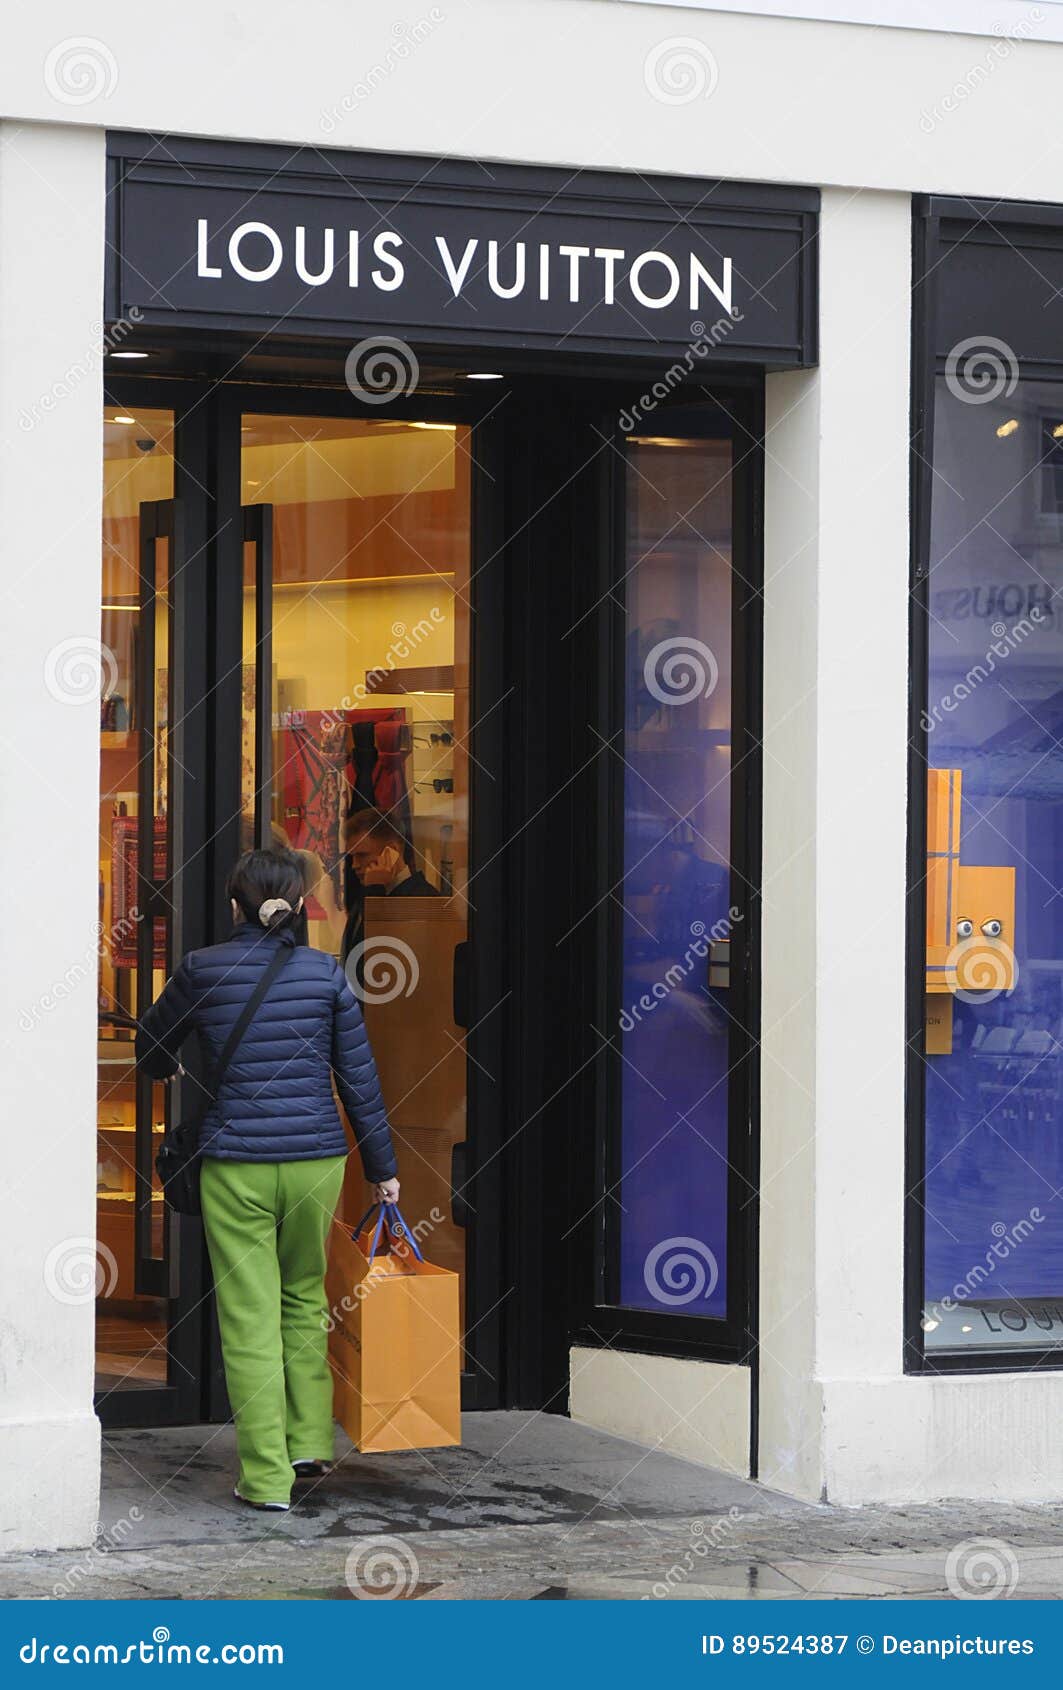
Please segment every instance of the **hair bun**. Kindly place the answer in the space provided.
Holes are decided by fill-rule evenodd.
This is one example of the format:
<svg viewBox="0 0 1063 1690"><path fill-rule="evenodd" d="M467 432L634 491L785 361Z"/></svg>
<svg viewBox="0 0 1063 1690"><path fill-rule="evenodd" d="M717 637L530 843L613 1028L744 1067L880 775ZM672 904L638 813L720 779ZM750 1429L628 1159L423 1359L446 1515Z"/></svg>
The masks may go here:
<svg viewBox="0 0 1063 1690"><path fill-rule="evenodd" d="M267 928L271 925L273 917L278 914L291 914L292 906L288 900L283 898L271 898L263 901L258 910L258 918L261 924Z"/></svg>

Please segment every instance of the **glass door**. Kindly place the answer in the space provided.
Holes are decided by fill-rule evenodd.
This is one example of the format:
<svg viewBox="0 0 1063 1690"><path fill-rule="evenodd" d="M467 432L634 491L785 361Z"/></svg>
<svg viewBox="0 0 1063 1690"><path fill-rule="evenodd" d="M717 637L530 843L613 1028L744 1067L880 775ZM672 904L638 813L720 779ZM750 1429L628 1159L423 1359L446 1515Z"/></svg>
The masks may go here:
<svg viewBox="0 0 1063 1690"><path fill-rule="evenodd" d="M174 500L174 413L166 408L107 406L104 421L104 507L101 669L98 940L96 963L98 1008L96 1326L97 1409L106 1423L195 1417L197 1381L189 1360L197 1342L196 1318L178 1314L178 1224L166 1209L154 1167L155 1152L170 1116L172 1088L136 1075L133 1044L136 1022L158 993L175 961L176 928L174 816L179 792L174 747L182 732L174 710L180 563L179 510Z"/></svg>
<svg viewBox="0 0 1063 1690"><path fill-rule="evenodd" d="M744 1356L749 1351L749 1253L754 1199L752 1133L757 992L753 966L757 909L757 606L750 495L754 437L733 415L693 404L658 414L651 428L627 434L617 466L616 648L612 721L621 729L610 782L612 1027L598 1178L601 1221L591 1325L618 1338Z"/></svg>
<svg viewBox="0 0 1063 1690"><path fill-rule="evenodd" d="M459 1273L465 1302L469 1206L466 1185L467 1098L466 1059L470 794L470 429L462 423L244 411L240 422L243 564L241 846L276 841L299 853L305 872L309 943L338 957L363 1008L397 1145L404 1215L430 1259ZM351 1158L340 1212L353 1224L369 1201L357 1157Z"/></svg>

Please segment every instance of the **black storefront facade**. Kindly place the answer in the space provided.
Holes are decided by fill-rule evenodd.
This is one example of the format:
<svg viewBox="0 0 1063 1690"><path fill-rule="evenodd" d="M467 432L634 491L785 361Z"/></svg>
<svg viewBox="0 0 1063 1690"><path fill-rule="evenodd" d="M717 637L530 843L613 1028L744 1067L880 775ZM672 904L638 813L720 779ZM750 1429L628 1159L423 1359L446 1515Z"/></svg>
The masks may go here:
<svg viewBox="0 0 1063 1690"><path fill-rule="evenodd" d="M439 764L405 754L413 849L464 913L445 941L447 1039L461 1042L461 1122L439 1140L409 1138L441 1202L440 1248L464 1251L467 1407L566 1407L573 1342L755 1366L761 534L764 372L816 364L816 191L118 135L109 136L106 411L117 500L165 453L169 468L121 518L136 535L136 590L105 589L105 610L135 621L130 674L104 727L105 757L132 756L137 770L104 792L144 909L119 1004L101 1005L108 1038L117 1037L176 956L225 932L224 874L244 843L310 826L282 768L282 736L383 715ZM163 1101L142 1085L130 1105L132 1255L119 1304L162 1321L166 1365L136 1379L106 1372L97 1405L105 1425L220 1419L227 1412L199 1225L161 1216L149 1172ZM344 684L315 689L316 653L336 618L336 569L354 554L346 585L394 631L398 654L366 642ZM415 650L427 597L411 630L404 607L444 578L457 645L447 665ZM281 648L314 595L325 607L294 679ZM412 538L398 512L429 496L437 500ZM347 870L314 846L342 905ZM456 572L440 563L459 534L468 554ZM430 962L410 932L403 941L424 978ZM412 991L376 1011L417 1013ZM154 831L127 827L128 813L155 816ZM397 1072L416 1059L397 1034Z"/></svg>

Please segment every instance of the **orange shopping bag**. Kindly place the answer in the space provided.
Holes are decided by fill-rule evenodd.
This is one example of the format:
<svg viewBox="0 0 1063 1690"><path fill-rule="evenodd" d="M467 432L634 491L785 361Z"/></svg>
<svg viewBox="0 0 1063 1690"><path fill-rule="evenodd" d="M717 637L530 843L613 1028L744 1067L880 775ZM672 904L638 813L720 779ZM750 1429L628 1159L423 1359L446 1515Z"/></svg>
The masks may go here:
<svg viewBox="0 0 1063 1690"><path fill-rule="evenodd" d="M378 1452L460 1444L460 1355L458 1275L425 1261L417 1243L394 1204L371 1208L355 1231L335 1220L330 1235L325 1285L329 1306L329 1357L334 1383L334 1414L360 1452Z"/></svg>

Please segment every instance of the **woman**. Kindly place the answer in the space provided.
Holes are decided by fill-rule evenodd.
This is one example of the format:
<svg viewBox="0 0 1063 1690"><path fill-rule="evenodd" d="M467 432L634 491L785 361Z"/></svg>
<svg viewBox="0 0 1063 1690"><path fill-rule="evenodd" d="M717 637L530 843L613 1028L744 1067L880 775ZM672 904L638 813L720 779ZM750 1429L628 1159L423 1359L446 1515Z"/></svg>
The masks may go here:
<svg viewBox="0 0 1063 1690"><path fill-rule="evenodd" d="M199 1033L211 1068L278 945L291 951L247 1028L202 1124L202 1210L215 1287L227 1386L236 1424L239 1466L235 1497L258 1509L287 1510L294 1479L319 1476L332 1458L333 1430L323 1282L327 1233L341 1190L347 1145L332 1089L333 1076L356 1137L366 1177L378 1201L397 1201L396 1159L374 1064L358 1003L336 959L296 943L294 931L303 902L302 866L293 851L251 850L240 857L227 883L235 927L227 941L188 954L140 1025L135 1046L138 1066L154 1079L167 1079L179 1071L178 1051L191 1033Z"/></svg>

